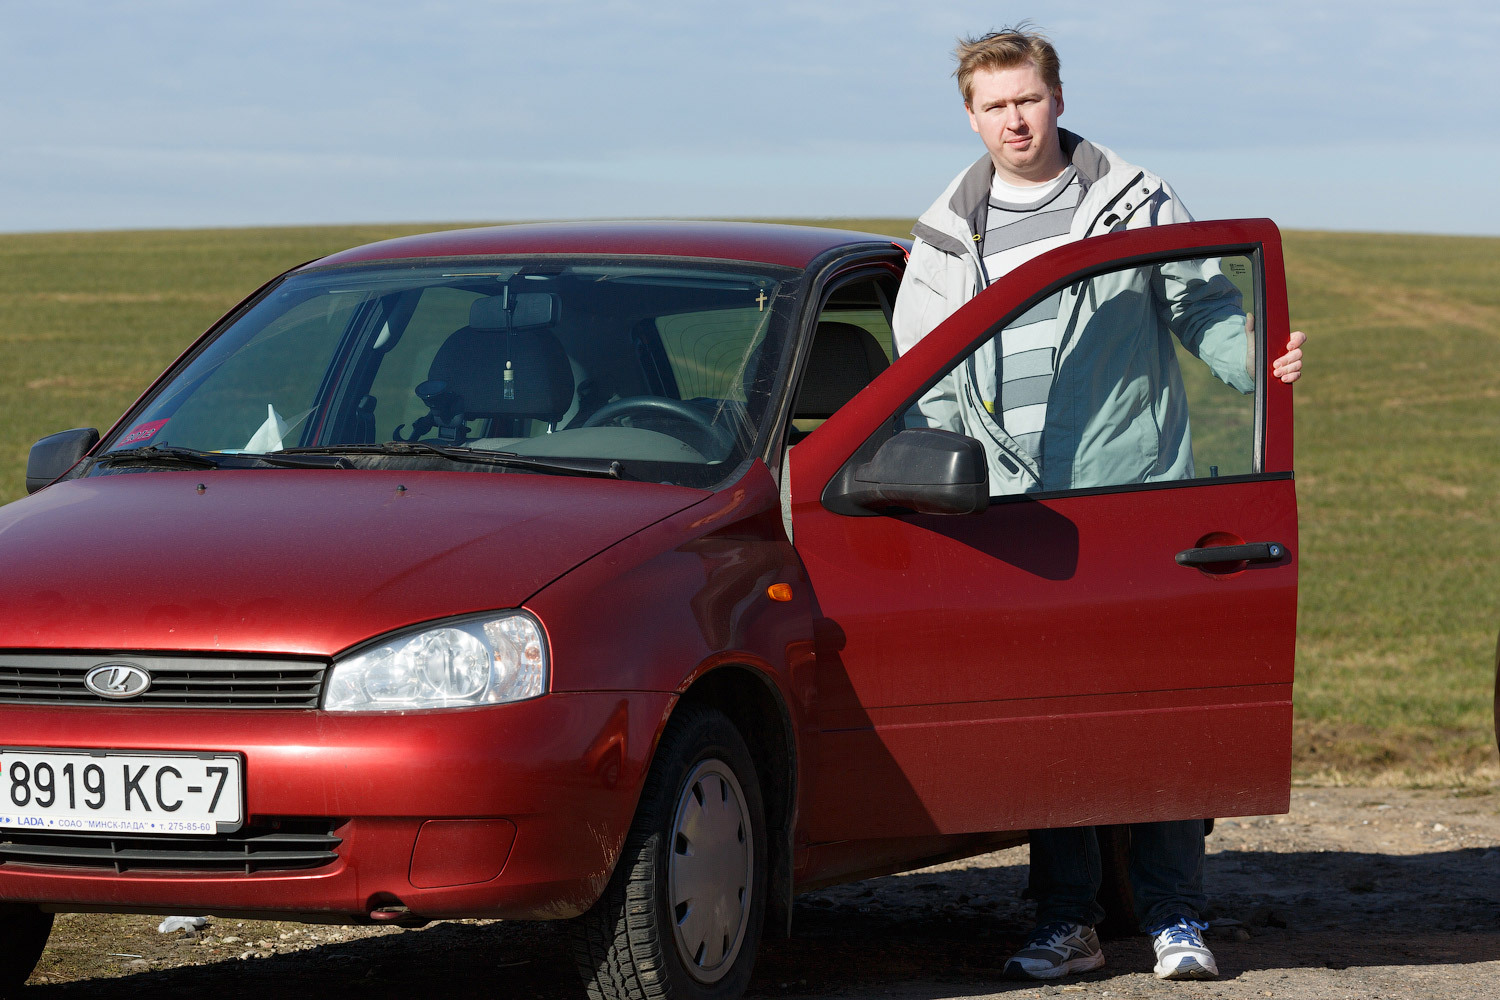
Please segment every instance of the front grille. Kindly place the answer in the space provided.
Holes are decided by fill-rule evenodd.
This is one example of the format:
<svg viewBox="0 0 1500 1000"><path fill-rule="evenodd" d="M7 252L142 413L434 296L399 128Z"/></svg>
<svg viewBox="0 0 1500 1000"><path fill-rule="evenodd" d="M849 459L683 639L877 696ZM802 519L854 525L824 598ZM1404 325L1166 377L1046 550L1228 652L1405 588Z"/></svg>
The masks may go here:
<svg viewBox="0 0 1500 1000"><path fill-rule="evenodd" d="M109 868L118 873L137 870L247 874L315 868L334 863L341 840L332 833L345 820L288 818L264 819L235 833L204 837L172 837L101 833L44 833L0 831L0 866L20 865L77 868Z"/></svg>
<svg viewBox="0 0 1500 1000"><path fill-rule="evenodd" d="M9 653L0 656L0 704L57 705L85 705L176 708L317 708L326 666L322 661L305 660L87 654ZM95 667L112 663L129 664L150 673L151 685L144 693L127 699L107 699L87 689L83 678Z"/></svg>

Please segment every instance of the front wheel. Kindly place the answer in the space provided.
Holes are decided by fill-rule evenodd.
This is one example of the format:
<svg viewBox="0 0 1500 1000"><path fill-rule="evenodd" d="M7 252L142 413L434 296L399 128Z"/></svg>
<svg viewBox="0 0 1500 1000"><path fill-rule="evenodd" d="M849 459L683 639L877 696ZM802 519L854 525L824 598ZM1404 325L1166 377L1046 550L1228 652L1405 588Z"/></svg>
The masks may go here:
<svg viewBox="0 0 1500 1000"><path fill-rule="evenodd" d="M641 803L608 887L593 908L574 923L573 951L591 1000L642 998L721 1000L740 996L749 982L764 914L766 851L763 804L754 764L742 737L726 716L716 710L685 705L669 722L643 790Z"/></svg>

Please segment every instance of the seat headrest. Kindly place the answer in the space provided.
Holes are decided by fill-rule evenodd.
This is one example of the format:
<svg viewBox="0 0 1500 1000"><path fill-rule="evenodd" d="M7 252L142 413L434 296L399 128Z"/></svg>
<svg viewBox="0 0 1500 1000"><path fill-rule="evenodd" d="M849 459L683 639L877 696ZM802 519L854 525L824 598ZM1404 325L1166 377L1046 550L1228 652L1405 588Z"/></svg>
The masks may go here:
<svg viewBox="0 0 1500 1000"><path fill-rule="evenodd" d="M890 365L877 340L866 329L847 323L826 321L818 323L793 413L796 419L825 419L845 404Z"/></svg>
<svg viewBox="0 0 1500 1000"><path fill-rule="evenodd" d="M573 370L565 350L553 334L543 329L513 331L477 328L471 325L452 333L435 354L428 378L446 383L446 391L459 397L455 409L469 418L526 417L556 424L571 407L575 388Z"/></svg>

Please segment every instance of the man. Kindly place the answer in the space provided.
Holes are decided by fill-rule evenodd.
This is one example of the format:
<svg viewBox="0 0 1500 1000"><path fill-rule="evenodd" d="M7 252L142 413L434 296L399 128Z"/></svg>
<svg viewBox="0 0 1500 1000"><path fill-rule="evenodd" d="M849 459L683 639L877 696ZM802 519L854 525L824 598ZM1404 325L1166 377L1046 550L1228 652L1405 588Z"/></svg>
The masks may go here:
<svg viewBox="0 0 1500 1000"><path fill-rule="evenodd" d="M915 243L893 316L897 348L904 352L988 284L1046 250L1099 233L1193 220L1172 189L1160 178L1056 126L1064 107L1057 54L1046 39L1023 25L960 43L956 74L972 126L988 154L954 179L913 228ZM970 434L987 446L995 492L1024 492L1184 478L1193 475L1185 402L1168 337L1141 337L1148 344L1128 354L1141 382L1157 388L1131 412L1112 391L1124 376L1112 370L1064 371L1062 342L1078 327L1080 311L1096 297L1072 290L1054 319L1014 323L981 350L984 377L951 375L924 396L910 420ZM1005 968L1010 977L1048 979L1098 968L1105 962L1093 926L1104 916L1095 899L1101 878L1098 842L1092 828L1031 831L1031 894L1038 900L1037 928ZM1217 976L1216 963L1202 939L1204 833L1202 820L1134 825L1130 869L1139 919L1153 939L1160 979L1202 979ZM1236 293L1211 260L1147 269L1131 292L1143 326L1171 317L1172 332L1222 380L1243 392L1254 391L1253 320L1241 311ZM1301 376L1303 333L1297 332L1272 367L1274 376L1291 383ZM1060 392L1050 380L1070 377L1065 405L1045 405ZM1144 449L1136 428L1144 422L1158 438ZM1108 336L1122 336L1128 323L1111 327ZM1193 309L1208 314L1181 321ZM1072 410L1071 424L1057 414Z"/></svg>

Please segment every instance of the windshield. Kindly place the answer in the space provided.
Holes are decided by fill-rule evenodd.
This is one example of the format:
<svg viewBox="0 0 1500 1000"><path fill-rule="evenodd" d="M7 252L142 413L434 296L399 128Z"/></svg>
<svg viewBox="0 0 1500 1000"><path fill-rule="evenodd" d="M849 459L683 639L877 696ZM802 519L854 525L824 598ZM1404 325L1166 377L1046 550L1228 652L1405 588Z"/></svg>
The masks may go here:
<svg viewBox="0 0 1500 1000"><path fill-rule="evenodd" d="M404 264L314 271L290 275L196 352L108 445L96 466L100 474L202 458L221 467L266 466L237 456L343 455L340 466L594 473L707 488L723 480L752 451L779 379L794 271L696 260L504 260Z"/></svg>

